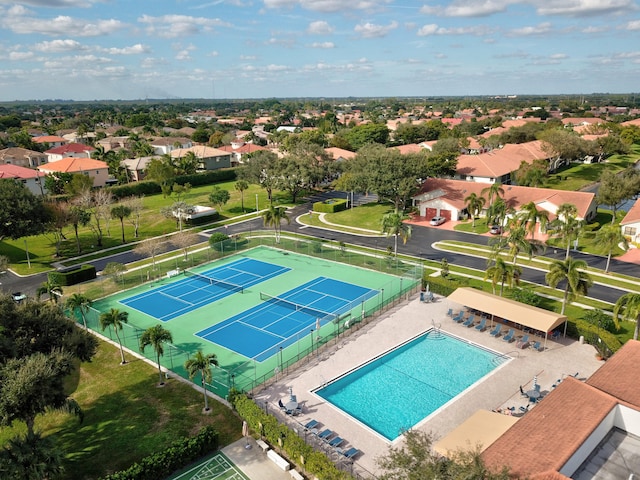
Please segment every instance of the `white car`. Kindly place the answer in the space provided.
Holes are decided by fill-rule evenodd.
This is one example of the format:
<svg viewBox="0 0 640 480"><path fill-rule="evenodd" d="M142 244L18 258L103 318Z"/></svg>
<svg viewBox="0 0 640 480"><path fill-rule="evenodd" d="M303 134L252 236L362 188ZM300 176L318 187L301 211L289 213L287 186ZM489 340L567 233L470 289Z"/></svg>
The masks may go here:
<svg viewBox="0 0 640 480"><path fill-rule="evenodd" d="M440 216L435 216L437 217L433 217L430 221L430 225L434 226L438 226L443 224L446 220L445 218Z"/></svg>

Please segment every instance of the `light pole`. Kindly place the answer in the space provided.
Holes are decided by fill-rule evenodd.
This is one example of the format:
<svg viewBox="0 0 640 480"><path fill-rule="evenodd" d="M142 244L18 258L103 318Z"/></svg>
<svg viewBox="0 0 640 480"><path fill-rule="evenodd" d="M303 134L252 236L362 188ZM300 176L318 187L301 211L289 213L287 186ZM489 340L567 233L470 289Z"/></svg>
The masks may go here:
<svg viewBox="0 0 640 480"><path fill-rule="evenodd" d="M255 194L256 202L256 216L258 215L259 209L258 194Z"/></svg>
<svg viewBox="0 0 640 480"><path fill-rule="evenodd" d="M283 348L281 345L279 348L280 366L280 371L283 371Z"/></svg>
<svg viewBox="0 0 640 480"><path fill-rule="evenodd" d="M311 355L313 354L314 344L313 335L314 331L313 327L310 331L311 341Z"/></svg>

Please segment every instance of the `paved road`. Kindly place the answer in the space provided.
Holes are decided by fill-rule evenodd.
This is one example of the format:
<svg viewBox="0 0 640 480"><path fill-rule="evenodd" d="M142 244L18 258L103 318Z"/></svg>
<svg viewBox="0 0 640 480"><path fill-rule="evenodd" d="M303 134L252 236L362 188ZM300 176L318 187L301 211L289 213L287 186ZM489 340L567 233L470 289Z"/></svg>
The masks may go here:
<svg viewBox="0 0 640 480"><path fill-rule="evenodd" d="M398 249L399 253L439 262L445 257L450 264L462 265L484 271L487 267L486 260L459 254L439 251L432 248L433 243L444 240L457 240L486 246L489 238L485 236L475 235L436 228L418 226L414 226L410 241L406 245L399 241ZM332 240L384 250L389 246L393 247L393 239L384 237L367 237L312 227L303 227L295 222L296 217L307 212L311 206L312 201L291 209L289 215L292 220L291 225L283 224L281 230L301 233L323 239ZM35 290L46 278L45 274L21 279L10 273L0 279L0 288L8 292L21 291L32 295ZM201 234L204 241L212 231L222 231L228 234L242 233L265 228L261 218L257 217L240 223L208 230ZM589 291L589 296L601 300L614 303L625 291L595 284ZM141 258L133 252L127 252L90 262L100 272L108 262L130 263ZM638 276L640 269L637 265L612 259L610 269L611 271L632 276ZM522 276L523 280L545 285L544 272L524 267ZM573 252L573 256L587 261L590 266L604 269L607 258ZM564 260L564 251L548 249L544 256ZM327 197L345 196L332 192ZM316 196L311 200L315 201L323 197Z"/></svg>

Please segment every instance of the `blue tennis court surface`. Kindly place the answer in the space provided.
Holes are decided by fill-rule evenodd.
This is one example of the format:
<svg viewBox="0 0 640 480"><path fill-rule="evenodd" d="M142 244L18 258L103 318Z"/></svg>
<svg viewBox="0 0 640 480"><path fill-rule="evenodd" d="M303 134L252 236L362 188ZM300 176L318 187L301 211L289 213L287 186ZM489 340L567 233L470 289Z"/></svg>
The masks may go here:
<svg viewBox="0 0 640 480"><path fill-rule="evenodd" d="M177 281L125 299L119 302L163 321L167 321L228 296L286 272L291 269L250 258L243 258L226 265L199 273L200 276L189 276ZM210 282L215 281L228 282L229 286Z"/></svg>
<svg viewBox="0 0 640 480"><path fill-rule="evenodd" d="M311 328L315 328L318 321L323 325L348 312L368 299L376 295L379 291L324 277L319 277L311 281L273 298L266 298L264 302L256 306L197 333L197 336L261 362L273 355L275 346L285 347L297 341L299 334L308 335Z"/></svg>

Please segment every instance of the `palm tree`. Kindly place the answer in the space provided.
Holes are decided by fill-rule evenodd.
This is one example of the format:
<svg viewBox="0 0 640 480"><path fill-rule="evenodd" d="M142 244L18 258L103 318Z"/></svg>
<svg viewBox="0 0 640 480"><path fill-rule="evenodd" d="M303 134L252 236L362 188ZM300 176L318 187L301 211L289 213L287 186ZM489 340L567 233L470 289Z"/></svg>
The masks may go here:
<svg viewBox="0 0 640 480"><path fill-rule="evenodd" d="M544 210L539 210L534 202L532 201L521 207L519 215L525 225L525 229L529 232L533 241L535 238L536 225L539 223L542 230L545 229L549 221L548 213Z"/></svg>
<svg viewBox="0 0 640 480"><path fill-rule="evenodd" d="M497 182L481 190L481 196L484 197L486 193L489 204L488 209L491 210L495 200L504 197L504 190L501 183Z"/></svg>
<svg viewBox="0 0 640 480"><path fill-rule="evenodd" d="M156 354L159 376L159 385L163 387L162 373L160 361L160 357L164 354L164 343L172 342L173 340L171 332L166 329L161 325L156 325L144 331L140 338L140 348L143 353L147 346L152 346Z"/></svg>
<svg viewBox="0 0 640 480"><path fill-rule="evenodd" d="M382 221L382 232L389 236L394 235L394 256L397 256L398 237L401 236L404 245L411 236L412 230L411 226L404 223L403 221L406 217L400 213L391 212L383 216Z"/></svg>
<svg viewBox="0 0 640 480"><path fill-rule="evenodd" d="M201 374L201 378L202 386L204 391L205 411L209 411L208 400L206 386L207 383L211 383L212 377L211 366L218 366L217 356L213 353L204 355L201 350L198 350L193 358L187 360L184 365L188 373L191 380L199 373Z"/></svg>
<svg viewBox="0 0 640 480"><path fill-rule="evenodd" d="M617 301L614 307L613 314L613 319L617 328L619 328L619 319L635 322L635 327L633 337L634 340L638 340L640 320L640 294L636 293L628 293L621 296Z"/></svg>
<svg viewBox="0 0 640 480"><path fill-rule="evenodd" d="M596 233L595 238L597 244L602 250L607 252L607 261L605 271L606 274L608 272L613 250L620 245L625 251L630 247L627 239L623 234L619 226L611 224L603 225Z"/></svg>
<svg viewBox="0 0 640 480"><path fill-rule="evenodd" d="M49 297L49 300L56 304L63 293L63 289L58 283L53 280L47 280L38 287L36 291L36 296L39 302L42 295L46 293Z"/></svg>
<svg viewBox="0 0 640 480"><path fill-rule="evenodd" d="M503 227L504 225L504 220L507 215L512 209L509 208L503 198L498 198L487 210L488 223L497 224Z"/></svg>
<svg viewBox="0 0 640 480"><path fill-rule="evenodd" d="M552 288L556 288L559 283L564 281L566 282L561 313L564 315L566 307L569 297L583 296L587 294L588 288L592 286L593 282L589 274L583 271L588 267L587 263L582 260L577 260L570 257L563 261L557 260L553 261L549 267L549 271L545 276L546 283Z"/></svg>
<svg viewBox="0 0 640 480"><path fill-rule="evenodd" d="M289 224L290 220L286 213L286 207L276 207L270 204L270 207L266 210L262 214L264 225L268 227L273 226L275 233L276 244L280 242L280 236L281 224L282 220L286 220L287 224Z"/></svg>
<svg viewBox="0 0 640 480"><path fill-rule="evenodd" d="M86 315L92 305L92 300L88 297L79 293L75 293L67 299L66 303L66 307L70 309L74 312L77 310L80 312L83 323L85 330L88 330L86 319Z"/></svg>
<svg viewBox="0 0 640 480"><path fill-rule="evenodd" d="M569 258L571 244L579 235L583 228L583 221L577 219L577 208L575 205L568 203L563 203L558 208L556 214L558 218L551 223L554 231L553 237L565 238L567 243L565 260Z"/></svg>
<svg viewBox="0 0 640 480"><path fill-rule="evenodd" d="M248 189L249 185L247 181L243 180L238 180L235 184L235 189L241 193L241 207L243 214L244 212L244 191Z"/></svg>
<svg viewBox="0 0 640 480"><path fill-rule="evenodd" d="M493 291L495 295L495 287L498 282L500 282L500 295L502 298L504 285L507 281L512 288L514 284L518 285L522 272L521 267L508 264L501 258L499 257L495 259L495 264L487 269L484 279L491 279L492 283Z"/></svg>
<svg viewBox="0 0 640 480"><path fill-rule="evenodd" d="M527 239L527 233L525 227L519 219L515 218L511 218L508 223L507 228L504 235L500 237L497 241L493 242L493 257L498 258L502 249L506 247L509 255L512 260L512 264L515 265L517 260L518 255L522 252L527 254L531 258L532 255L537 252L539 248L538 244Z"/></svg>
<svg viewBox="0 0 640 480"><path fill-rule="evenodd" d="M117 205L112 208L110 213L112 218L116 219L116 218L120 220L121 225L122 239L122 243L125 243L124 225L123 223L124 219L129 217L132 212L131 208L125 205Z"/></svg>
<svg viewBox="0 0 640 480"><path fill-rule="evenodd" d="M476 217L481 211L486 201L483 197L479 197L476 193L472 193L464 199L467 209L472 217L472 228L475 228L475 221Z"/></svg>
<svg viewBox="0 0 640 480"><path fill-rule="evenodd" d="M103 331L108 327L113 327L120 347L121 357L121 366L127 363L124 356L124 352L121 340L119 334L119 330L122 330L123 324L128 323L128 312L119 310L112 307L109 312L105 312L100 315L99 320L102 331Z"/></svg>

